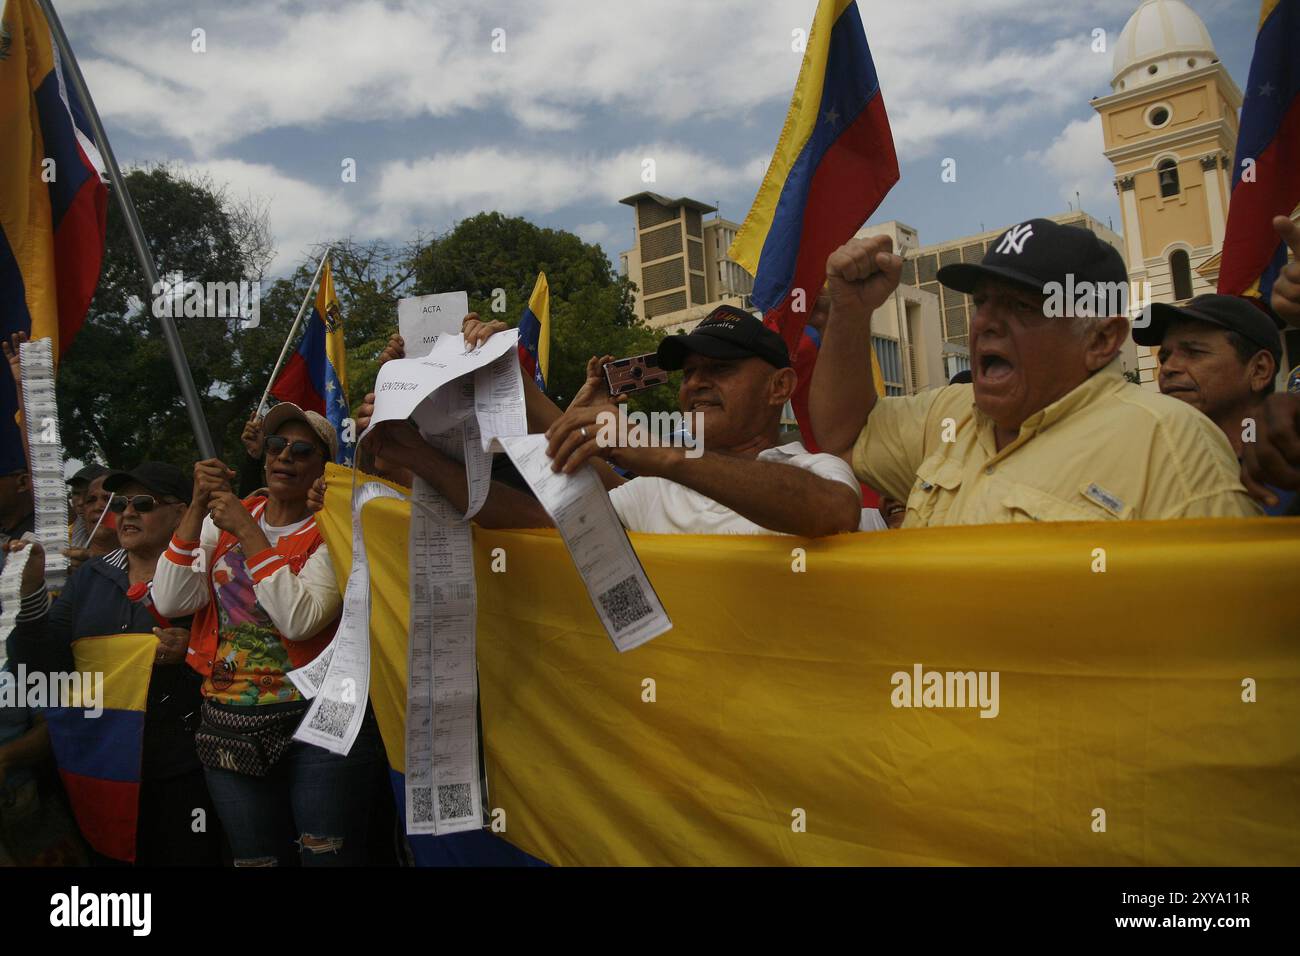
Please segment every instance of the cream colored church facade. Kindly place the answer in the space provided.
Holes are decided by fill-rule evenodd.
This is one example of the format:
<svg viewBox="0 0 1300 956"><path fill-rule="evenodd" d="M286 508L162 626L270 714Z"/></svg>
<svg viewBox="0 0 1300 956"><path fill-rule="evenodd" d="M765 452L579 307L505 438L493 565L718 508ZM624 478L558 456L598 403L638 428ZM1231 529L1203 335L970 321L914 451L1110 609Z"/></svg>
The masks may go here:
<svg viewBox="0 0 1300 956"><path fill-rule="evenodd" d="M1091 101L1102 120L1105 155L1114 165L1130 279L1132 284L1149 283L1151 300L1176 303L1215 289L1229 203L1242 93L1217 56L1210 36L1200 17L1181 0L1143 0L1124 28L1114 46L1112 93ZM1153 350L1139 349L1139 370L1143 384L1154 389L1157 362Z"/></svg>

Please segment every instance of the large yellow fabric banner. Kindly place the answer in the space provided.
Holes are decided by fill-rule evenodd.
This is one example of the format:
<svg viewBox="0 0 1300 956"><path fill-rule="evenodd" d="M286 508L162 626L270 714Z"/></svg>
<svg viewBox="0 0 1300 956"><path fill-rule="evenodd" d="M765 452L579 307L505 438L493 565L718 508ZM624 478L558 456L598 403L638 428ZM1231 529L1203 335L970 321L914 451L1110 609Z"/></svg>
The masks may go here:
<svg viewBox="0 0 1300 956"><path fill-rule="evenodd" d="M845 864L1300 865L1300 519L999 526L895 531L820 539L632 535L633 544L675 624L671 631L627 655L615 652L556 533L475 531L479 598L478 652L490 806L504 811L507 840L554 864ZM364 523L372 570L372 697L392 765L402 771L406 647L406 505L384 500L367 507ZM334 466L321 523L342 586L349 567L348 475Z"/></svg>

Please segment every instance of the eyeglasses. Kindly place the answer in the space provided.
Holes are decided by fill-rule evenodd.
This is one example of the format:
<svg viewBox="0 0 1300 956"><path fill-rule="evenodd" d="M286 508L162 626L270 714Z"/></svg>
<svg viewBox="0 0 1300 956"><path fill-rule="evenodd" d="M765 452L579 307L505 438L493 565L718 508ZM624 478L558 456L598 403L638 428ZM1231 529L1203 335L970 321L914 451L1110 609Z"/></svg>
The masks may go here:
<svg viewBox="0 0 1300 956"><path fill-rule="evenodd" d="M156 507L181 503L177 501L169 501L157 498L152 495L137 495L131 496L113 495L107 508L116 514L123 514L129 505L136 511L142 514L151 512Z"/></svg>
<svg viewBox="0 0 1300 956"><path fill-rule="evenodd" d="M275 435L264 438L264 454L276 457L280 456L287 446L293 459L299 461L307 460L319 450L318 446L307 440L295 440L291 442L286 436Z"/></svg>

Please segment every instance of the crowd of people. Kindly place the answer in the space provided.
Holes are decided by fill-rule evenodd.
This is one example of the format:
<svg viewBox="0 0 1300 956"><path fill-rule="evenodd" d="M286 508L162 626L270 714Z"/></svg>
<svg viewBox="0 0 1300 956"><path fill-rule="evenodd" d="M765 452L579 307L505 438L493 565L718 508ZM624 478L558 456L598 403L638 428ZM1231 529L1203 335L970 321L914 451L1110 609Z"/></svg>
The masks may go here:
<svg viewBox="0 0 1300 956"><path fill-rule="evenodd" d="M1300 268L1288 264L1269 305L1216 294L1151 309L1150 322L1134 329L1126 315L1049 316L1044 288L1055 282L1128 282L1120 254L1089 231L1037 219L1016 226L1016 242L995 242L981 262L945 266L939 282L973 297L970 379L910 396L878 397L871 370L871 317L898 285L903 265L887 238L853 239L830 256L820 305L821 345L808 393L812 437L783 435L781 414L800 384L784 339L745 311L722 305L687 335L665 337L657 352L662 368L681 371L679 409L700 424L703 451L661 445L633 434L614 442L597 424L616 410L601 370L611 355L590 359L585 385L563 410L523 375L528 431L544 435L557 473L593 466L628 531L663 534L786 534L810 537L894 528L1032 521L1207 518L1295 514L1300 477L1300 397L1276 392L1284 320L1300 327ZM287 674L317 659L337 629L343 603L330 554L313 515L324 505L324 465L337 457L338 435L325 417L283 402L244 429L245 462L200 461L189 474L173 464L144 462L120 471L90 464L71 477L68 557L75 569L57 596L45 586L45 553L32 540L33 489L26 471L0 478L1 559L28 548L16 625L7 640L10 664L50 673L74 669L73 641L113 633L154 634L158 640L145 718L135 862L140 864L345 865L403 858L382 743L371 712L347 756L292 739L308 703ZM0 707L0 863L116 862L83 845L51 768L49 735L36 712ZM404 485L419 475L464 512L468 497L464 467L425 442L412 422L387 422L373 428L360 450L362 468ZM546 512L509 467L495 467L490 491L475 520L489 528L533 528L551 524ZM1160 347L1159 395L1125 380L1119 352L1131 334L1139 345ZM470 314L461 327L468 345L477 347L507 326ZM373 393L356 409L356 432L364 432L375 409ZM404 342L394 334L380 362L404 357ZM864 486L881 493L881 509L862 509ZM1295 244L1298 226L1278 222L1278 232ZM192 826L199 809L210 825Z"/></svg>

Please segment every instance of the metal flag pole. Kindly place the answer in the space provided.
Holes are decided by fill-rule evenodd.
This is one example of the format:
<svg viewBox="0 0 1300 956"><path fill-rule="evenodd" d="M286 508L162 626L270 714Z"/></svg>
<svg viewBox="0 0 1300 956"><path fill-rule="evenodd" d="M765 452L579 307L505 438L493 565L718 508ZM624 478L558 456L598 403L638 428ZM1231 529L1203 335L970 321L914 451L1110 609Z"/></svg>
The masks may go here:
<svg viewBox="0 0 1300 956"><path fill-rule="evenodd" d="M63 28L50 0L37 0L50 29L64 67L64 74L75 90L90 122L97 147L104 160L117 202L125 220L135 253L152 291L160 286L159 275L146 241L138 215L85 80ZM170 315L162 315L159 320L200 454L205 458L215 458L217 454L174 320Z"/></svg>
<svg viewBox="0 0 1300 956"><path fill-rule="evenodd" d="M299 327L308 305L312 298L324 266L332 250L332 243L327 248L318 265L317 269L286 339L267 386L257 407L257 416L261 417L272 388L285 360L296 332Z"/></svg>

